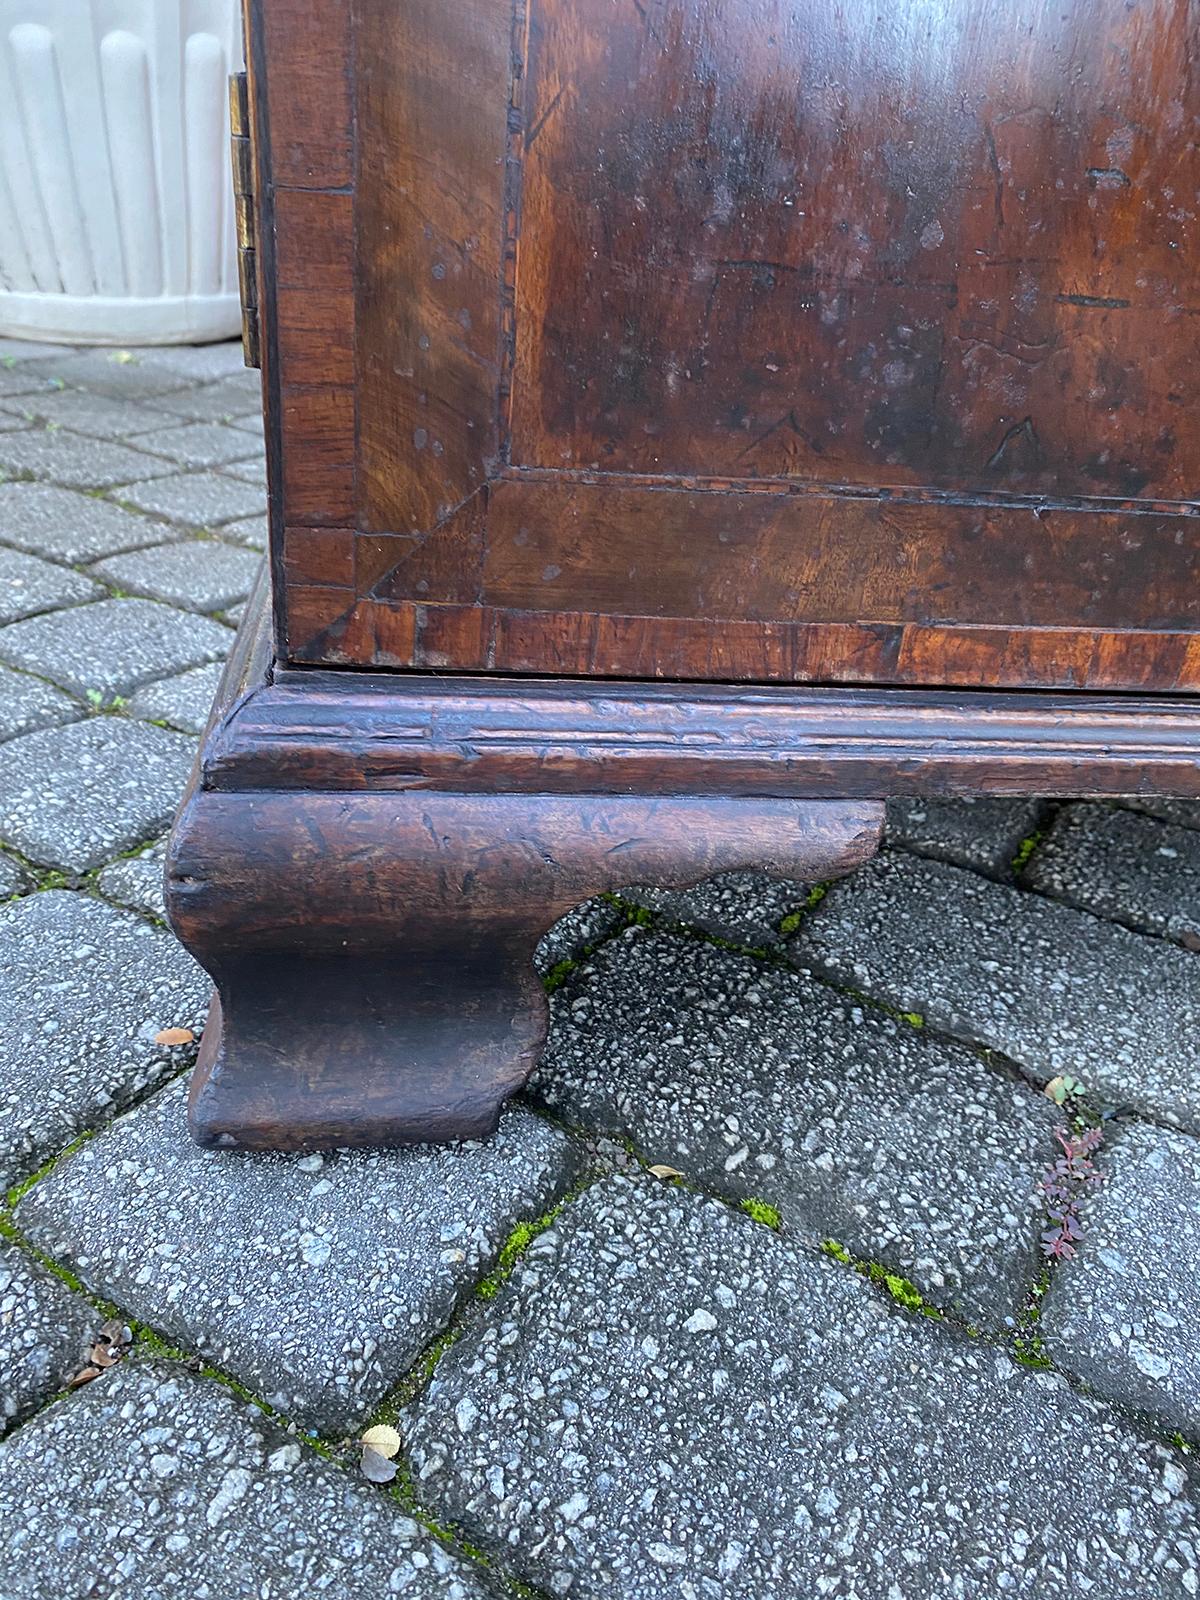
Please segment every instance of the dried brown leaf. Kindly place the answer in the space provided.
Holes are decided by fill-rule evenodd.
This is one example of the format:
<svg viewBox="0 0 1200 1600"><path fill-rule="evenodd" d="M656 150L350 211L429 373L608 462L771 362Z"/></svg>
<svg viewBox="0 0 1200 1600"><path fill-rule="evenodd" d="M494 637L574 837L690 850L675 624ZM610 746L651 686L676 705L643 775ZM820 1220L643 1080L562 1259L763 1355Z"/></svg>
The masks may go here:
<svg viewBox="0 0 1200 1600"><path fill-rule="evenodd" d="M665 1180L684 1177L678 1169L666 1164L655 1164L648 1168L649 1173L658 1178Z"/></svg>
<svg viewBox="0 0 1200 1600"><path fill-rule="evenodd" d="M162 1030L155 1036L155 1043L164 1046L181 1046L192 1042L195 1036L191 1029L180 1027L170 1027Z"/></svg>
<svg viewBox="0 0 1200 1600"><path fill-rule="evenodd" d="M401 1436L395 1428L389 1425L381 1424L367 1429L361 1437L360 1443L390 1460L398 1454L402 1444Z"/></svg>

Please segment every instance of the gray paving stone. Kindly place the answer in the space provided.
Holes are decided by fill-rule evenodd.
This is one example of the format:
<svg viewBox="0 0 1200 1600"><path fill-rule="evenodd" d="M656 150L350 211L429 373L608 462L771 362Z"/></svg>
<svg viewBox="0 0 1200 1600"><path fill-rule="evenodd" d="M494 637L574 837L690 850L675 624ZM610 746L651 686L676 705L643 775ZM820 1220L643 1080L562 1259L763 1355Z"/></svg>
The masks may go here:
<svg viewBox="0 0 1200 1600"><path fill-rule="evenodd" d="M1163 797L1159 798L1131 798L1121 801L1123 805L1181 826L1200 829L1200 800Z"/></svg>
<svg viewBox="0 0 1200 1600"><path fill-rule="evenodd" d="M250 459L231 461L220 469L223 475L231 476L248 483L260 485L265 492L267 480L266 458L260 452Z"/></svg>
<svg viewBox="0 0 1200 1600"><path fill-rule="evenodd" d="M138 405L126 400L117 400L76 390L43 387L35 392L4 400L4 411L23 420L34 420L76 433L104 439L119 440L163 428L163 414L150 404Z"/></svg>
<svg viewBox="0 0 1200 1600"><path fill-rule="evenodd" d="M83 1349L93 1340L102 1320L85 1300L75 1295L16 1246L0 1236L0 1428L9 1425L49 1399L82 1364Z"/></svg>
<svg viewBox="0 0 1200 1600"><path fill-rule="evenodd" d="M159 543L181 535L169 526L88 495L49 485L22 483L0 483L0 541L25 550L74 564L87 562L114 553Z"/></svg>
<svg viewBox="0 0 1200 1600"><path fill-rule="evenodd" d="M33 393L45 391L48 387L46 375L33 363L15 363L11 368L0 365L0 397L10 399Z"/></svg>
<svg viewBox="0 0 1200 1600"><path fill-rule="evenodd" d="M1051 1130L1062 1117L1038 1090L984 1065L972 1052L925 1037L914 1028L845 1000L821 984L694 941L633 933L607 944L554 994L549 1045L529 1087L534 1096L569 1123L630 1138L651 1160L675 1166L696 1182L737 1199L758 1198L778 1208L789 1234L815 1244L829 1237L913 1280L934 1303L996 1328L1018 1312L1040 1267L1036 1246L1041 1210L1036 1180L1058 1153Z"/></svg>
<svg viewBox="0 0 1200 1600"><path fill-rule="evenodd" d="M589 949L619 933L626 924L624 913L610 902L597 896L573 909L548 929L536 947L533 964L540 978L560 981L564 973L564 964L572 964L583 958Z"/></svg>
<svg viewBox="0 0 1200 1600"><path fill-rule="evenodd" d="M85 713L82 706L39 678L0 667L0 742L45 727L52 726L81 717Z"/></svg>
<svg viewBox="0 0 1200 1600"><path fill-rule="evenodd" d="M0 435L0 474L9 478L29 477L68 486L87 489L109 488L172 473L176 469L172 463L121 443L67 434L64 430L29 429Z"/></svg>
<svg viewBox="0 0 1200 1600"><path fill-rule="evenodd" d="M33 426L27 417L4 410L0 414L0 432L7 433L22 432Z"/></svg>
<svg viewBox="0 0 1200 1600"><path fill-rule="evenodd" d="M0 1583L6 1600L116 1600L162 1600L179 1595L205 1600L330 1596L332 1600L378 1600L401 1593L410 1600L497 1600L493 1580L437 1545L390 1500L319 1457L211 1379L194 1375L180 1365L134 1358L33 1419L0 1450Z"/></svg>
<svg viewBox="0 0 1200 1600"><path fill-rule="evenodd" d="M17 894L25 892L33 886L33 877L17 860L4 852L0 852L0 900L6 900Z"/></svg>
<svg viewBox="0 0 1200 1600"><path fill-rule="evenodd" d="M234 542L252 549L263 551L267 549L269 534L269 525L267 516L261 516L241 519L223 525L221 529L222 540Z"/></svg>
<svg viewBox="0 0 1200 1600"><path fill-rule="evenodd" d="M130 714L151 721L165 721L189 734L198 735L204 730L224 668L222 663L214 663L191 669L176 677L158 680L142 687L131 698L127 708Z"/></svg>
<svg viewBox="0 0 1200 1600"><path fill-rule="evenodd" d="M80 1133L98 1124L186 1063L193 1050L155 1045L155 1036L165 1028L179 1026L200 1032L209 996L209 980L170 935L137 916L68 890L47 890L0 906L0 1188L9 1186L36 1169Z"/></svg>
<svg viewBox="0 0 1200 1600"><path fill-rule="evenodd" d="M203 617L187 615L146 599L112 599L26 620L0 630L0 661L40 674L84 697L93 689L106 698L125 696L149 680L224 657L231 644L229 631Z"/></svg>
<svg viewBox="0 0 1200 1600"><path fill-rule="evenodd" d="M52 342L6 338L0 339L0 366L9 367L19 362L43 360L59 355L68 350L73 351L74 347L60 345Z"/></svg>
<svg viewBox="0 0 1200 1600"><path fill-rule="evenodd" d="M165 921L164 876L166 842L165 838L138 856L121 858L103 869L97 876L97 888L107 899Z"/></svg>
<svg viewBox="0 0 1200 1600"><path fill-rule="evenodd" d="M1025 875L1027 886L1099 915L1149 933L1170 936L1194 950L1200 949L1200 831L1180 827L1128 810L1088 804L1067 806L1031 859Z"/></svg>
<svg viewBox="0 0 1200 1600"><path fill-rule="evenodd" d="M70 872L86 871L158 834L169 824L185 786L195 755L195 742L188 736L122 717L98 716L57 728L44 729L0 746L0 836L33 862Z"/></svg>
<svg viewBox="0 0 1200 1600"><path fill-rule="evenodd" d="M251 370L245 367L240 339L197 346L150 346L139 348L134 352L143 366L160 367L181 375L191 383L206 383L232 376L241 378ZM262 382L259 372L255 370L249 374L254 385Z"/></svg>
<svg viewBox="0 0 1200 1600"><path fill-rule="evenodd" d="M1016 1368L1000 1352L895 1312L854 1273L787 1243L716 1202L617 1177L587 1192L531 1250L508 1283L443 1357L426 1394L401 1420L421 1496L527 1582L572 1599L673 1594L707 1600L765 1600L782 1595L853 1595L859 1600L912 1600L929 1595L1032 1600L1075 1589L1113 1600L1183 1595L1195 1586L1195 1500L1182 1454L1136 1436L1112 1410L1074 1394L1060 1377Z"/></svg>
<svg viewBox="0 0 1200 1600"><path fill-rule="evenodd" d="M213 467L248 459L261 453L262 447L243 431L217 423L185 423L175 418L175 425L138 436L138 448L148 450L188 467Z"/></svg>
<svg viewBox="0 0 1200 1600"><path fill-rule="evenodd" d="M1156 1419L1166 1432L1180 1431L1191 1440L1200 1437L1200 1143L1191 1137L1138 1123L1111 1130L1098 1162L1108 1177L1082 1210L1084 1236L1075 1258L1060 1265L1042 1308L1042 1332L1050 1355L1101 1393Z"/></svg>
<svg viewBox="0 0 1200 1600"><path fill-rule="evenodd" d="M68 387L135 402L148 400L154 402L189 385L189 376L164 364L143 361L135 351L93 348L73 353L65 353L61 358L41 363L42 370L64 382Z"/></svg>
<svg viewBox="0 0 1200 1600"><path fill-rule="evenodd" d="M104 591L99 585L71 569L50 563L28 554L0 547L0 624L15 621L55 607L64 606L102 597Z"/></svg>
<svg viewBox="0 0 1200 1600"><path fill-rule="evenodd" d="M921 1013L935 1028L1002 1051L1040 1081L1065 1072L1078 1077L1103 1102L1134 1107L1169 1122L1200 1129L1200 964L1192 954L1073 909L955 868L899 852L887 852L832 888L803 924L791 948L793 960L898 1009Z"/></svg>
<svg viewBox="0 0 1200 1600"><path fill-rule="evenodd" d="M217 422L229 422L238 418L262 416L261 376L255 372L244 375L234 374L201 388L193 388L164 397L161 402L162 411L190 420Z"/></svg>
<svg viewBox="0 0 1200 1600"><path fill-rule="evenodd" d="M86 716L86 707L35 675L0 666L0 743L41 728L54 726Z"/></svg>
<svg viewBox="0 0 1200 1600"><path fill-rule="evenodd" d="M91 570L115 586L197 612L216 612L246 598L261 566L260 554L213 539L191 539L110 557L96 564Z"/></svg>
<svg viewBox="0 0 1200 1600"><path fill-rule="evenodd" d="M952 800L894 799L888 803L886 831L888 842L1005 880L1012 879L1012 864L1025 839L1034 836L1041 826L1047 803L1037 798L982 797Z"/></svg>
<svg viewBox="0 0 1200 1600"><path fill-rule="evenodd" d="M654 912L662 921L696 927L726 940L752 948L771 948L781 943L780 924L783 919L806 904L810 886L773 878L760 871L732 871L685 890L666 890L648 885L621 890L620 898Z"/></svg>
<svg viewBox="0 0 1200 1600"><path fill-rule="evenodd" d="M261 489L212 472L196 472L153 481L133 484L122 491L121 498L145 511L189 527L204 528L217 526L224 522L262 514L266 500Z"/></svg>
<svg viewBox="0 0 1200 1600"><path fill-rule="evenodd" d="M299 1156L202 1151L189 1141L184 1124L185 1088L182 1082L122 1119L34 1187L19 1206L20 1223L31 1239L75 1269L84 1282L216 1363L299 1422L337 1434L366 1416L449 1320L458 1301L483 1276L517 1221L540 1214L575 1176L577 1149L563 1134L524 1109L507 1110L493 1139L483 1144ZM95 1207L97 1183L112 1203Z"/></svg>

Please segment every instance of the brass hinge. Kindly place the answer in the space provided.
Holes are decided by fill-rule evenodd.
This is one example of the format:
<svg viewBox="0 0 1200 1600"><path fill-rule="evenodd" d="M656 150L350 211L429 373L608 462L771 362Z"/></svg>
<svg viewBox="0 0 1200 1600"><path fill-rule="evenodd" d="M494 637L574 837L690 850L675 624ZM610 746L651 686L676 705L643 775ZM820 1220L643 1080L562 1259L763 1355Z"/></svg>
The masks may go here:
<svg viewBox="0 0 1200 1600"><path fill-rule="evenodd" d="M229 82L231 141L240 294L242 311L242 336L244 360L247 367L260 367L260 339L257 270L257 247L254 164L250 129L247 75L243 72L231 76Z"/></svg>

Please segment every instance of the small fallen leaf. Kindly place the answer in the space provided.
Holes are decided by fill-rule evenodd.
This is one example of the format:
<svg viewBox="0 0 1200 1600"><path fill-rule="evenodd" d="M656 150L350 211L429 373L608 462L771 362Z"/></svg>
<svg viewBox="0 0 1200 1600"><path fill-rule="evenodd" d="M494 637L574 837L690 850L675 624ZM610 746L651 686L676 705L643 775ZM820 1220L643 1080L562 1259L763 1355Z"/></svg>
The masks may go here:
<svg viewBox="0 0 1200 1600"><path fill-rule="evenodd" d="M649 1173L658 1178L665 1180L680 1178L684 1175L678 1169L666 1164L656 1164L648 1168Z"/></svg>
<svg viewBox="0 0 1200 1600"><path fill-rule="evenodd" d="M161 1030L155 1037L155 1044L166 1046L176 1046L188 1044L194 1040L194 1034L192 1030L181 1027L172 1027Z"/></svg>
<svg viewBox="0 0 1200 1600"><path fill-rule="evenodd" d="M383 1484L391 1482L397 1474L397 1466L378 1451L368 1446L363 1446L360 1465L363 1475L372 1483Z"/></svg>
<svg viewBox="0 0 1200 1600"><path fill-rule="evenodd" d="M1065 1101L1068 1092L1067 1081L1063 1076L1057 1076L1047 1083L1044 1090L1045 1095L1053 1100L1056 1104L1061 1105Z"/></svg>
<svg viewBox="0 0 1200 1600"><path fill-rule="evenodd" d="M360 1443L390 1460L398 1454L402 1443L401 1436L394 1427L387 1425L378 1425L367 1429L361 1437Z"/></svg>
<svg viewBox="0 0 1200 1600"><path fill-rule="evenodd" d="M74 1389L94 1380L101 1375L101 1368L90 1363L68 1379L67 1388Z"/></svg>

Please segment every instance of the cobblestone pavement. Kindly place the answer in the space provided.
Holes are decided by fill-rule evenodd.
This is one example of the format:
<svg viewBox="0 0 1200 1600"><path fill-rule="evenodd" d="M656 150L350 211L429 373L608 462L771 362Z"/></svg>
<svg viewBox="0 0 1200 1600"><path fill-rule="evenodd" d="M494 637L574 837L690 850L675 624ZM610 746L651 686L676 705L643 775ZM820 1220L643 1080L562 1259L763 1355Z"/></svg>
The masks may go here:
<svg viewBox="0 0 1200 1600"><path fill-rule="evenodd" d="M257 390L233 346L114 354L9 345L0 362L0 1218L0 1599L353 1596L802 1597L1144 1597L1196 1595L1200 1373L1200 804L895 803L882 856L827 892L740 873L684 893L636 887L573 912L542 946L553 1031L537 1075L486 1146L298 1157L199 1152L185 1137L181 1104L194 1046L155 1043L165 1028L199 1031L208 985L163 925L161 844L266 537ZM398 1429L399 1453L362 1471L357 1438L369 1424ZM1061 1160L1058 1225L1040 1181Z"/></svg>

